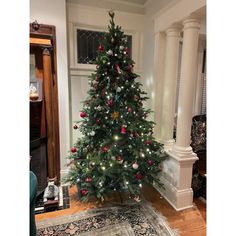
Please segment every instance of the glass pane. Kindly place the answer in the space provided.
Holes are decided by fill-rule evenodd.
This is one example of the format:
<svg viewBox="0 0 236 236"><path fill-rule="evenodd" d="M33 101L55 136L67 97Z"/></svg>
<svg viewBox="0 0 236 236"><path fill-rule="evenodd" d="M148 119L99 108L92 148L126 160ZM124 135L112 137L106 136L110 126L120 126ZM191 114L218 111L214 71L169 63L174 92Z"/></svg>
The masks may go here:
<svg viewBox="0 0 236 236"><path fill-rule="evenodd" d="M93 31L77 29L77 63L82 64L96 64L96 52L100 42L104 36L105 32ZM132 36L130 35L125 35L127 38L128 45L129 51L129 55L132 56L131 54L132 50Z"/></svg>

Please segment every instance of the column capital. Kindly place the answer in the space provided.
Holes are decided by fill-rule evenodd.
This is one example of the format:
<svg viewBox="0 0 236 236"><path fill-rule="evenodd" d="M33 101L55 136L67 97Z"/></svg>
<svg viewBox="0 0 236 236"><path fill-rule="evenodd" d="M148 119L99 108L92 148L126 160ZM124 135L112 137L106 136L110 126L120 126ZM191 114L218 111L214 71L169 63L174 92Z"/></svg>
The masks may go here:
<svg viewBox="0 0 236 236"><path fill-rule="evenodd" d="M200 23L198 19L194 18L188 18L184 20L183 23L184 27L183 30L190 29L190 28L195 29L193 28L200 29Z"/></svg>
<svg viewBox="0 0 236 236"><path fill-rule="evenodd" d="M166 31L165 30L167 37L180 37L181 28L178 26L173 26L169 27Z"/></svg>

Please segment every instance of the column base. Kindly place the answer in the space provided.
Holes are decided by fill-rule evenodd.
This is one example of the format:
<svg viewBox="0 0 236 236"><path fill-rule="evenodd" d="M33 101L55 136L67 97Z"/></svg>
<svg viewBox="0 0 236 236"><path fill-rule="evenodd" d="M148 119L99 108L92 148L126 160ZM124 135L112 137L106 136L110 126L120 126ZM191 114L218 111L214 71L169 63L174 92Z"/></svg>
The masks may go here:
<svg viewBox="0 0 236 236"><path fill-rule="evenodd" d="M176 211L179 211L187 209L193 207L193 192L191 188L183 190L177 190L177 188L173 186L170 182L163 177L160 177L160 181L164 184L164 187L165 189L160 188L157 184L153 183L153 187L163 196Z"/></svg>
<svg viewBox="0 0 236 236"><path fill-rule="evenodd" d="M154 184L154 186L163 196L174 208L174 209L178 211L192 207L193 197L193 192L191 188L192 176L192 167L194 162L198 159L196 154L192 152L192 149L188 148L189 149L183 148L181 153L177 152L175 154L175 150L169 150L165 152L170 156L163 163L163 167L162 172L160 175L160 180L164 185L164 189L161 188Z"/></svg>

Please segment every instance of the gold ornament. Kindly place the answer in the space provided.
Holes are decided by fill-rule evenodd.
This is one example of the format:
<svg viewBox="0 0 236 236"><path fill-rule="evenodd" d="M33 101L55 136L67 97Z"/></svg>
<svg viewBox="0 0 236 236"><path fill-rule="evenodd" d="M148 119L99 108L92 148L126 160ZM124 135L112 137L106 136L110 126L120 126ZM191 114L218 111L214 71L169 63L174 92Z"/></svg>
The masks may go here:
<svg viewBox="0 0 236 236"><path fill-rule="evenodd" d="M111 115L111 118L114 120L119 118L119 112L114 111Z"/></svg>

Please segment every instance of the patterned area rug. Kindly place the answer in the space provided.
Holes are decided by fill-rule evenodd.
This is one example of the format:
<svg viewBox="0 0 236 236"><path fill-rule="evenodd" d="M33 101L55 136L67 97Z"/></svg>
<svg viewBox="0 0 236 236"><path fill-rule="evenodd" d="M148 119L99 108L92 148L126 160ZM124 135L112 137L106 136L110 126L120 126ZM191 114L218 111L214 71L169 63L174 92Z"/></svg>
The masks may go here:
<svg viewBox="0 0 236 236"><path fill-rule="evenodd" d="M37 222L38 236L44 236L48 235L59 236L75 235L86 236L137 236L141 235L156 236L174 236L178 235L177 231L170 228L162 215L156 211L146 202L135 203L119 205L111 207L92 209L78 214L60 217L48 220L45 220Z"/></svg>

